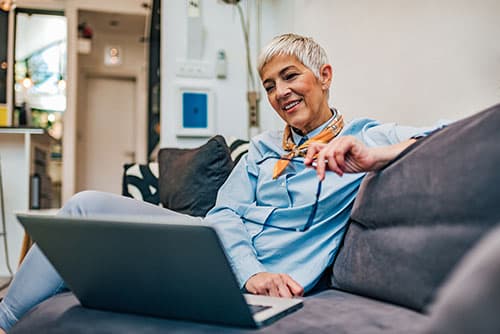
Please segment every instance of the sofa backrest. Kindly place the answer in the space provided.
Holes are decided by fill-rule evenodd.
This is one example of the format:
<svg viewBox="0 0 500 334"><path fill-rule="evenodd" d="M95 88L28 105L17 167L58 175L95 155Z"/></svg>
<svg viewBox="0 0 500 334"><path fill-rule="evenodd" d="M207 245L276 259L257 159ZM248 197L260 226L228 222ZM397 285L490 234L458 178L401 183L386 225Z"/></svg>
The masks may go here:
<svg viewBox="0 0 500 334"><path fill-rule="evenodd" d="M334 287L403 305L421 311L432 299L436 290L454 266L473 244L486 232L500 222L500 174L498 170L500 163L500 104L482 112L452 124L419 141L410 147L382 171L368 174L362 184L352 212L352 220L334 264L332 280Z"/></svg>

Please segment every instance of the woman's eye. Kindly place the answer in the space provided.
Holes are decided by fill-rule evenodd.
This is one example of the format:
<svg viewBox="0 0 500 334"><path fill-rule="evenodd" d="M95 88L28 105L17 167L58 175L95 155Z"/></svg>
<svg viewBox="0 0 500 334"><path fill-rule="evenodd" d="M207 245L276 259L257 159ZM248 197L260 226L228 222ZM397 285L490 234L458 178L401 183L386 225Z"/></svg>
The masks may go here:
<svg viewBox="0 0 500 334"><path fill-rule="evenodd" d="M285 75L285 80L290 80L294 78L299 74L297 73L289 73Z"/></svg>
<svg viewBox="0 0 500 334"><path fill-rule="evenodd" d="M274 87L275 86L270 85L268 86L266 86L264 87L265 91L269 93Z"/></svg>

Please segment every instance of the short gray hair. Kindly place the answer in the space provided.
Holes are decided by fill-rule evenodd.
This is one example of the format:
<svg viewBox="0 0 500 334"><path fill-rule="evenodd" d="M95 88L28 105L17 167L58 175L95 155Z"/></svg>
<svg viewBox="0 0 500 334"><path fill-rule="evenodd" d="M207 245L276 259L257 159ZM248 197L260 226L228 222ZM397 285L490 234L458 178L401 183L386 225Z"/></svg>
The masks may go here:
<svg viewBox="0 0 500 334"><path fill-rule="evenodd" d="M275 57L281 55L294 56L305 66L310 69L317 78L320 78L320 67L328 63L328 58L324 49L315 41L310 37L306 37L295 34L289 33L275 37L271 41L262 51L259 57L257 66L259 74L262 74L263 67Z"/></svg>

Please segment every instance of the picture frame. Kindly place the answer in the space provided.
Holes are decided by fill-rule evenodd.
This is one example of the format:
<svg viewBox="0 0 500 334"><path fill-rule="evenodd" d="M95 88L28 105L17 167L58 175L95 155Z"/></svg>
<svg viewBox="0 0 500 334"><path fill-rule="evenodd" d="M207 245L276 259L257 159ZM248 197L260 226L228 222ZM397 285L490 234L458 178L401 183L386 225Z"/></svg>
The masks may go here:
<svg viewBox="0 0 500 334"><path fill-rule="evenodd" d="M179 110L177 117L177 130L176 135L179 137L210 137L214 135L214 98L212 90L208 87L195 87L181 86L178 88Z"/></svg>

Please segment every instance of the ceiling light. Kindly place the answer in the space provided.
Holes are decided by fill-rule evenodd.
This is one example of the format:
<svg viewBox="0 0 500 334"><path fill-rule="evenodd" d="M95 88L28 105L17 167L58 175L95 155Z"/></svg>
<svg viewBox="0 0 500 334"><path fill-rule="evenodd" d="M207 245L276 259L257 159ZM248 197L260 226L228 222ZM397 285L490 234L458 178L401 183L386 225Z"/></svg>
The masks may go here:
<svg viewBox="0 0 500 334"><path fill-rule="evenodd" d="M12 0L0 0L0 9L7 12L10 11L11 8L14 3L14 1Z"/></svg>

